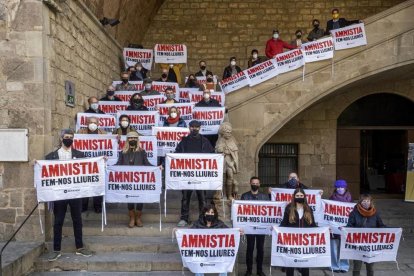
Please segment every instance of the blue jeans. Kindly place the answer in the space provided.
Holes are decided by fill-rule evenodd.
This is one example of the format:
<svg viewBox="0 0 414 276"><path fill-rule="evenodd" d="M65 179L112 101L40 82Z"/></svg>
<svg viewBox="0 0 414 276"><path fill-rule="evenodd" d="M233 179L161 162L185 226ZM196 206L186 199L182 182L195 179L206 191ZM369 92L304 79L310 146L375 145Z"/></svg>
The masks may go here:
<svg viewBox="0 0 414 276"><path fill-rule="evenodd" d="M204 273L196 273L195 276L204 276ZM219 276L227 276L227 273L219 273Z"/></svg>
<svg viewBox="0 0 414 276"><path fill-rule="evenodd" d="M334 270L339 270L348 271L349 269L349 262L350 261L346 260L339 259L340 243L340 239L331 239L331 269Z"/></svg>

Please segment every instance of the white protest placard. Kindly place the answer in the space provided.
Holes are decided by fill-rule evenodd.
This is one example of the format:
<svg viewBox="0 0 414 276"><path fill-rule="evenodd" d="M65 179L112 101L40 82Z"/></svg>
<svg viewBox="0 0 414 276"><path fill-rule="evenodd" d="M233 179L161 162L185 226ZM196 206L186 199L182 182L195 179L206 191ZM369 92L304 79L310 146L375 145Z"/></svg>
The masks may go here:
<svg viewBox="0 0 414 276"><path fill-rule="evenodd" d="M106 165L103 157L96 157L98 158L78 159L74 159L65 161L55 160L37 160L34 166L34 179L37 195L38 202L46 202L60 200L99 196L104 195L105 191L105 169Z"/></svg>
<svg viewBox="0 0 414 276"><path fill-rule="evenodd" d="M166 100L166 98L165 96L161 94L162 95L153 95L143 96L144 101L144 105L151 111L157 110L158 105L162 103L162 102Z"/></svg>
<svg viewBox="0 0 414 276"><path fill-rule="evenodd" d="M118 156L118 143L116 135L108 134L75 134L73 142L73 148L82 152L83 152L85 157L91 157L106 156L108 159L108 164L111 165L116 163Z"/></svg>
<svg viewBox="0 0 414 276"><path fill-rule="evenodd" d="M334 234L342 234L338 227L343 227L347 225L349 216L356 204L354 203L329 200L321 199L321 214L319 215L315 214L315 219L318 223L318 226L327 226L331 229Z"/></svg>
<svg viewBox="0 0 414 276"><path fill-rule="evenodd" d="M221 273L232 272L235 263L240 241L240 234L239 229L231 228L227 228L223 229L180 229L175 232L180 253L184 267L186 267L193 273Z"/></svg>
<svg viewBox="0 0 414 276"><path fill-rule="evenodd" d="M174 64L179 63L186 64L187 62L187 49L186 45L182 44L156 44L154 48L155 63L161 63Z"/></svg>
<svg viewBox="0 0 414 276"><path fill-rule="evenodd" d="M112 133L117 127L116 117L110 114L105 114L83 113L77 113L76 120L76 132L82 128L88 128L87 118L92 117L94 117L98 119L99 123L99 129L100 129L108 133Z"/></svg>
<svg viewBox="0 0 414 276"><path fill-rule="evenodd" d="M129 83L134 85L135 87L135 92L141 91L145 89L144 88L143 81L129 81ZM115 88L117 84L121 84L123 82L119 80L120 81L113 81L112 84Z"/></svg>
<svg viewBox="0 0 414 276"><path fill-rule="evenodd" d="M150 70L151 70L152 66L153 58L153 50L151 49L144 49L128 48L124 48L123 51L123 55L126 69L130 66L134 66L137 64L136 63L140 62L145 69Z"/></svg>
<svg viewBox="0 0 414 276"><path fill-rule="evenodd" d="M144 166L110 166L107 168L106 191L105 201L112 203L153 203L160 202L161 189L162 185L162 179L160 167Z"/></svg>
<svg viewBox="0 0 414 276"><path fill-rule="evenodd" d="M165 177L166 189L175 190L221 190L223 182L223 162L224 158L222 154L209 154L195 153L191 154L187 153L185 154L179 153L170 153L166 155L166 168Z"/></svg>
<svg viewBox="0 0 414 276"><path fill-rule="evenodd" d="M189 91L188 96L191 102L197 103L203 100L203 96L204 92L202 91L196 90L198 91ZM221 104L219 105L224 106L225 102L225 94L221 92L211 92L211 98L216 100Z"/></svg>
<svg viewBox="0 0 414 276"><path fill-rule="evenodd" d="M224 120L225 112L225 107L194 107L193 112L193 119L198 120L201 124L200 134L205 135L213 135L218 133L219 128L221 124Z"/></svg>
<svg viewBox="0 0 414 276"><path fill-rule="evenodd" d="M272 227L279 225L283 218L284 210L287 204L288 203L282 202L260 201L235 200L232 204L231 213L232 223L233 221L233 227L243 229L245 234L270 235L272 231Z"/></svg>
<svg viewBox="0 0 414 276"><path fill-rule="evenodd" d="M332 34L335 50L340 50L352 48L360 46L367 45L367 39L364 24L360 23L361 24L356 24L352 25L342 28L331 30L330 33Z"/></svg>
<svg viewBox="0 0 414 276"><path fill-rule="evenodd" d="M100 109L106 114L109 115L116 116L117 112L121 111L126 110L129 105L129 103L128 102L112 101L99 101L99 105Z"/></svg>
<svg viewBox="0 0 414 276"><path fill-rule="evenodd" d="M387 261L396 261L397 254L402 233L402 228L350 228L344 227L342 229L341 238L340 259L360 260L367 263Z"/></svg>
<svg viewBox="0 0 414 276"><path fill-rule="evenodd" d="M199 88L188 88L184 87L186 88L179 88L179 97L178 101L181 103L188 102L190 102L189 95L190 92L195 91L199 91Z"/></svg>
<svg viewBox="0 0 414 276"><path fill-rule="evenodd" d="M157 157L158 153L157 140L155 136L139 136L139 143L141 148L145 150L147 157L148 160L153 166L157 166ZM119 141L118 146L119 144L119 153L120 155L124 147L126 142L126 135L121 135Z"/></svg>
<svg viewBox="0 0 414 276"><path fill-rule="evenodd" d="M152 84L152 90L158 91L159 92L163 95L165 95L165 89L169 88L173 88L172 89L175 95L175 100L179 101L179 87L178 83L172 82L165 82L153 81Z"/></svg>
<svg viewBox="0 0 414 276"><path fill-rule="evenodd" d="M152 127L157 126L158 126L159 120L159 116L158 111L123 111L117 113L117 119L119 122L119 117L124 114L124 115L128 115L130 119L130 126L136 130L140 135L148 136L152 134Z"/></svg>
<svg viewBox="0 0 414 276"><path fill-rule="evenodd" d="M315 41L305 43L301 45L301 48L304 56L305 62L306 63L324 60L333 58L334 50L333 40L332 37L325 37L327 38L322 38Z"/></svg>
<svg viewBox="0 0 414 276"><path fill-rule="evenodd" d="M159 117L159 126L164 126L164 123L167 118L169 114L168 113L169 109L174 106L175 107L179 110L180 114L180 118L184 120L188 127L189 121L190 123L193 119L193 115L194 103L175 103L171 104L160 104L158 105Z"/></svg>
<svg viewBox="0 0 414 276"><path fill-rule="evenodd" d="M154 127L152 130L152 134L155 135L157 142L158 156L164 156L168 153L173 153L179 142L191 132L188 128L176 127Z"/></svg>
<svg viewBox="0 0 414 276"><path fill-rule="evenodd" d="M307 202L309 206L312 210L314 212L315 216L319 213L320 213L321 201L321 193L320 195L321 190L315 190L307 189L305 190ZM294 189L276 188L271 188L271 200L273 201L290 203L293 196Z"/></svg>
<svg viewBox="0 0 414 276"><path fill-rule="evenodd" d="M247 75L248 76L249 86L254 86L272 78L277 76L279 73L277 66L277 65L274 59L270 59L245 70L244 69L245 75Z"/></svg>
<svg viewBox="0 0 414 276"><path fill-rule="evenodd" d="M284 73L295 70L302 67L305 63L304 56L301 50L302 49L295 49L276 55L275 59L276 61L279 74Z"/></svg>
<svg viewBox="0 0 414 276"><path fill-rule="evenodd" d="M302 267L306 268L311 267L331 267L330 238L329 227L302 228L282 227L278 227L274 226L272 233L271 258L271 266L292 267Z"/></svg>
<svg viewBox="0 0 414 276"><path fill-rule="evenodd" d="M249 85L249 81L248 77L243 70L240 72L230 77L220 81L219 84L221 88L222 91L227 94L228 93L232 92L241 88Z"/></svg>
<svg viewBox="0 0 414 276"><path fill-rule="evenodd" d="M124 91L118 90L120 91L115 91L115 96L116 96L122 100L124 102L125 102L129 103L130 101L131 96L134 94L139 93L136 91Z"/></svg>
<svg viewBox="0 0 414 276"><path fill-rule="evenodd" d="M196 76L197 83L201 85L204 84L208 83L207 82L207 76ZM217 84L218 79L217 75L213 75L213 83L216 84ZM186 81L187 83L187 79L186 77Z"/></svg>

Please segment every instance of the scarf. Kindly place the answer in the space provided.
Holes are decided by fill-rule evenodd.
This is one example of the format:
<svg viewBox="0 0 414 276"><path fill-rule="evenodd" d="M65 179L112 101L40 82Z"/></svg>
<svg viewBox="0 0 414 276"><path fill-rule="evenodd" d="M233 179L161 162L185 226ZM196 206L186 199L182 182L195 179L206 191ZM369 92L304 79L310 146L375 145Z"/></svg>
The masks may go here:
<svg viewBox="0 0 414 276"><path fill-rule="evenodd" d="M167 122L170 124L174 124L178 122L180 118L179 117L178 115L175 119L170 117L170 115L167 119Z"/></svg>
<svg viewBox="0 0 414 276"><path fill-rule="evenodd" d="M357 204L357 208L359 213L364 217L370 217L374 215L375 215L376 211L377 210L373 207L368 210L364 208L359 204Z"/></svg>

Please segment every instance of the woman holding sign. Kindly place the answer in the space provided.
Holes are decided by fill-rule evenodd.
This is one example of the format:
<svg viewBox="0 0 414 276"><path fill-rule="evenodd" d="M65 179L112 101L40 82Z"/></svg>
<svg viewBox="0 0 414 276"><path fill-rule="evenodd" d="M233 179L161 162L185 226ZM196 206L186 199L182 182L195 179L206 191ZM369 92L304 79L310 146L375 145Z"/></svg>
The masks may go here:
<svg viewBox="0 0 414 276"><path fill-rule="evenodd" d="M374 205L373 200L371 196L367 194L362 194L357 204L354 209L350 214L348 221L347 227L358 228L381 228L386 227L379 215ZM362 265L362 261L357 260L353 260L353 276L359 276ZM373 269L374 263L366 263L367 276L374 276L374 271Z"/></svg>
<svg viewBox="0 0 414 276"><path fill-rule="evenodd" d="M187 127L186 123L180 116L180 110L176 108L178 107L173 106L169 108L168 115L169 115L164 122L164 127L182 127L186 128Z"/></svg>
<svg viewBox="0 0 414 276"><path fill-rule="evenodd" d="M282 221L280 224L281 227L294 227L298 228L309 227L317 227L312 210L309 206L306 199L306 194L302 188L295 188L291 201L286 207ZM286 276L294 276L294 267L286 267ZM301 276L309 276L309 268L300 268Z"/></svg>
<svg viewBox="0 0 414 276"><path fill-rule="evenodd" d="M147 158L147 155L144 149L141 148L139 142L139 135L136 131L132 131L127 134L127 141L119 157L118 161L115 165L143 166L151 166ZM128 203L127 208L128 206L130 220L128 226L129 228L133 228L135 224L138 227L144 227L141 219L143 206L143 203Z"/></svg>

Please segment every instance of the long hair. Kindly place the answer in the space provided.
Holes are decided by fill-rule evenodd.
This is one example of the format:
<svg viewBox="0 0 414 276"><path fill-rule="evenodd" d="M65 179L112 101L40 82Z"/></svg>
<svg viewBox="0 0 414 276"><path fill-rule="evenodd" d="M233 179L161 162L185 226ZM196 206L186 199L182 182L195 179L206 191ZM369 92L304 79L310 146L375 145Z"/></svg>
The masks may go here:
<svg viewBox="0 0 414 276"><path fill-rule="evenodd" d="M312 216L312 211L307 202L306 194L302 188L296 188L294 191L291 201L290 206L289 219L289 223L292 224L296 223L296 218L295 211L297 211L295 200L295 195L300 192L304 194L304 201L303 205L304 211L303 215L305 219L308 224L312 224L313 223Z"/></svg>
<svg viewBox="0 0 414 276"><path fill-rule="evenodd" d="M122 150L122 153L127 153L131 150L133 150L133 152L136 152L143 151L143 149L140 145L139 135L138 137L137 144L136 148L132 149L132 147L131 149L128 141L128 137L127 139Z"/></svg>

